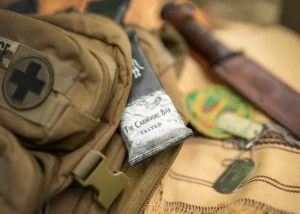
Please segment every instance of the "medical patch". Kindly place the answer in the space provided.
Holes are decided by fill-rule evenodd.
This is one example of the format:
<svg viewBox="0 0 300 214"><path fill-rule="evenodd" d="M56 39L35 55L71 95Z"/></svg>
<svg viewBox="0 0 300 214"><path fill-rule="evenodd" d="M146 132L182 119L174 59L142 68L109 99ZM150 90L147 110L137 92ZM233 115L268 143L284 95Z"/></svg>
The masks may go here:
<svg viewBox="0 0 300 214"><path fill-rule="evenodd" d="M19 110L28 109L35 107L42 103L47 97L51 91L53 83L53 72L52 67L48 61L41 57L37 57L34 56L30 57L26 57L18 59L13 63L11 65L5 75L3 83L3 90L4 96L9 105Z"/></svg>
<svg viewBox="0 0 300 214"><path fill-rule="evenodd" d="M228 138L232 136L232 135L220 129L216 125L216 120L222 113L227 112L231 112L236 114L241 117L247 118L251 118L252 113L253 111L250 105L244 100L225 87L217 85L211 85L195 90L185 95L183 102L186 110L189 115L191 123L196 130L201 133L209 137L220 139Z"/></svg>
<svg viewBox="0 0 300 214"><path fill-rule="evenodd" d="M0 37L0 46L2 58L2 62L0 66L0 87L2 91L0 94L0 107L18 115L25 119L40 125L45 126L50 128L54 124L55 118L65 110L69 100L72 96L78 84L79 71L60 60L58 60L37 50L16 42L17 41L11 41ZM58 94L66 98L66 99L58 99Z"/></svg>

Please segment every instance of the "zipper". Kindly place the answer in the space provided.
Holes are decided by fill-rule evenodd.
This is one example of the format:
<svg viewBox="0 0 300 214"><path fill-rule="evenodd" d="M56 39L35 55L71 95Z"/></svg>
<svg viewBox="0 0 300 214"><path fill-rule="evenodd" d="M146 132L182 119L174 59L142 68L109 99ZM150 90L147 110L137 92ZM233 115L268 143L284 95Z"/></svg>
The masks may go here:
<svg viewBox="0 0 300 214"><path fill-rule="evenodd" d="M103 70L103 85L102 89L105 90L105 91L98 96L97 102L92 112L92 116L96 118L100 117L103 112L104 111L109 99L109 94L110 94L108 89L109 85L109 70L107 65L103 59L93 50L89 48L88 49L94 56L99 62ZM102 95L104 94L104 96L102 99Z"/></svg>
<svg viewBox="0 0 300 214"><path fill-rule="evenodd" d="M175 152L172 158L169 162L166 168L163 172L153 188L147 198L144 202L138 213L138 214L142 214L146 206L149 202L154 193L159 186L162 180L165 176L169 170L176 159L182 147L183 143L181 143L178 148Z"/></svg>

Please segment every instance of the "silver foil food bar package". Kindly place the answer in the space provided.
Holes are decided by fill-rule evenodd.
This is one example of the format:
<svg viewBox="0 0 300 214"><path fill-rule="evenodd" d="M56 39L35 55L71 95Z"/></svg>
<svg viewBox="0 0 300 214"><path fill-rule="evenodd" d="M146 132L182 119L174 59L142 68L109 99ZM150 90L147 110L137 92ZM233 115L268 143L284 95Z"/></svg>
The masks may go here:
<svg viewBox="0 0 300 214"><path fill-rule="evenodd" d="M132 78L133 78L131 91L119 125L119 129L128 149L130 165L134 167L151 158L158 153L169 147L177 145L185 139L192 136L192 130L186 127L168 95L166 93L150 65L139 45L138 38L135 31L129 31L128 34L132 48Z"/></svg>

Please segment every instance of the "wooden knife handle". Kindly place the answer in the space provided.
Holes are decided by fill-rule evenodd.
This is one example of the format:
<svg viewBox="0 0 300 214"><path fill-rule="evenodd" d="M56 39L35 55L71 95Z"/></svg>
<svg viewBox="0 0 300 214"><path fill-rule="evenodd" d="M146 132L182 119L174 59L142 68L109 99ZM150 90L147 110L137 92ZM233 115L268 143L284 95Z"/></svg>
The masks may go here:
<svg viewBox="0 0 300 214"><path fill-rule="evenodd" d="M212 64L214 64L220 60L228 57L233 55L234 53L227 48L223 45L213 36L209 30L205 28L200 25L194 20L192 12L193 12L192 8L184 5L176 5L173 3L167 3L163 8L161 13L161 17L165 20L169 21L185 38L188 44L196 51L208 60Z"/></svg>

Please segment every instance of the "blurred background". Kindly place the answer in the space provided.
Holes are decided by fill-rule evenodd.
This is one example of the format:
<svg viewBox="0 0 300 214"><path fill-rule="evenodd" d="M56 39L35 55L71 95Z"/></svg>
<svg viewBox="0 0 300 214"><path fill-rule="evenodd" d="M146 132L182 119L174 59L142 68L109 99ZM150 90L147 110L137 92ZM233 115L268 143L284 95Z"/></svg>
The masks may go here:
<svg viewBox="0 0 300 214"><path fill-rule="evenodd" d="M294 30L300 33L300 15L299 11L300 5L300 0L194 0L195 3L204 11L212 17L215 21L223 22L233 22L253 23L261 25L272 25L281 24Z"/></svg>
<svg viewBox="0 0 300 214"><path fill-rule="evenodd" d="M216 19L232 21L247 22L252 22L262 24L274 24L280 22L281 11L283 0L212 0L214 1L208 0L194 0L194 2L202 8L206 12L211 16Z"/></svg>
<svg viewBox="0 0 300 214"><path fill-rule="evenodd" d="M201 8L201 12L200 19L208 24L208 23L216 27L230 27L232 24L245 23L251 24L252 23L265 26L266 25L282 24L296 31L300 32L300 25L298 24L300 20L300 14L298 11L300 5L300 1L296 0L193 0L193 2ZM74 7L80 10L84 10L87 4L91 1L98 1L96 0L0 0L0 8L7 8L22 13L33 13L37 12L42 13L50 13L67 8ZM138 17L141 18L140 22L145 22L150 28L155 26L155 19L162 4L163 4L171 0L131 0L132 15L127 18L131 22ZM119 1L117 0L108 0L111 1ZM155 17L150 19L149 17Z"/></svg>

